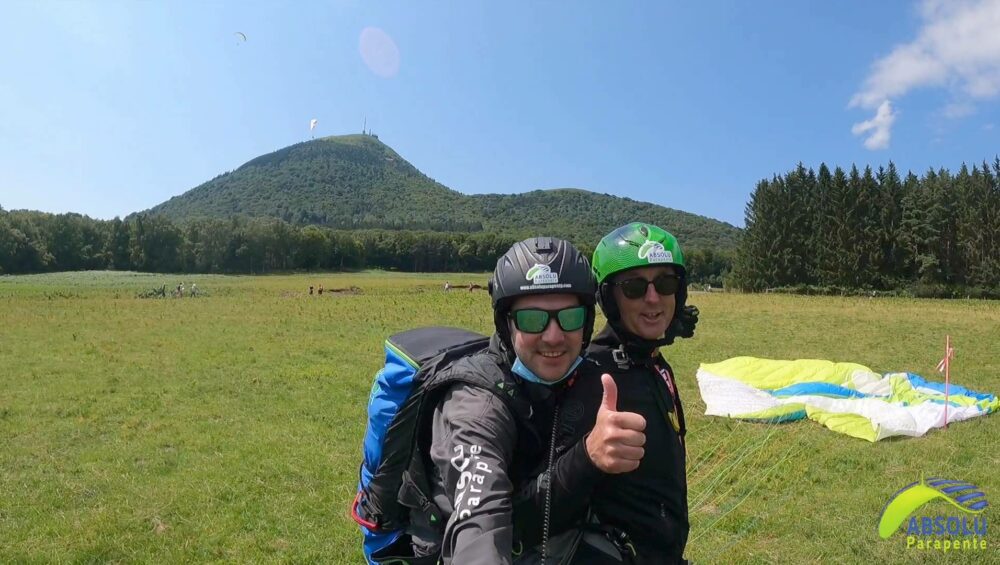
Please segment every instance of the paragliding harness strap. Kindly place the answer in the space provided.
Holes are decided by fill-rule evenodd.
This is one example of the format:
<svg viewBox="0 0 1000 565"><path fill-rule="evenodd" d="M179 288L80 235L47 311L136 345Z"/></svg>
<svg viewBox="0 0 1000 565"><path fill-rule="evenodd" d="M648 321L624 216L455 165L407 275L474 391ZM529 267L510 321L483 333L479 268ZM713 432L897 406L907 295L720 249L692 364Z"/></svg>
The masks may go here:
<svg viewBox="0 0 1000 565"><path fill-rule="evenodd" d="M624 345L622 345L612 351L612 357L613 361L617 364L620 369L628 369L630 365L629 356L624 350Z"/></svg>
<svg viewBox="0 0 1000 565"><path fill-rule="evenodd" d="M628 564L635 563L637 556L637 551L628 533L621 529L608 524L590 523L581 527L586 543L596 549L620 558L622 563Z"/></svg>
<svg viewBox="0 0 1000 565"><path fill-rule="evenodd" d="M680 439L682 446L684 443L684 437L686 433L682 408L680 404L679 393L673 376L669 368L663 367L658 363L654 361L651 366L661 377L668 390L673 406L673 410L668 412L670 422L674 429Z"/></svg>
<svg viewBox="0 0 1000 565"><path fill-rule="evenodd" d="M680 403L678 391L670 370L662 366L652 358L634 365L623 344L611 351L611 358L620 370L627 370L636 365L645 367L659 375L663 386L655 385L656 390L662 393L654 395L665 417L678 435L683 446L686 431L684 423L683 413ZM670 405L666 401L665 396L670 398Z"/></svg>

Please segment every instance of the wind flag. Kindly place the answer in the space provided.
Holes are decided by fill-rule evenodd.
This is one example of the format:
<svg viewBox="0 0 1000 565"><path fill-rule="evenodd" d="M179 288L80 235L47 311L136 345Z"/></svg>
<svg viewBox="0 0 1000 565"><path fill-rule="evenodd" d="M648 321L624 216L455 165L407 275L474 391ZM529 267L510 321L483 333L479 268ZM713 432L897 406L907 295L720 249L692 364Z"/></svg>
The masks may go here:
<svg viewBox="0 0 1000 565"><path fill-rule="evenodd" d="M949 346L948 345L946 354L940 361L937 365L936 368L938 372L945 373L946 367L950 364L950 360L954 358L955 351L953 347Z"/></svg>
<svg viewBox="0 0 1000 565"><path fill-rule="evenodd" d="M950 335L946 335L946 342L945 355L937 366L937 371L945 373L945 387L944 418L945 426L947 429L948 415L948 404L950 388L950 362L954 355L954 349L951 344Z"/></svg>

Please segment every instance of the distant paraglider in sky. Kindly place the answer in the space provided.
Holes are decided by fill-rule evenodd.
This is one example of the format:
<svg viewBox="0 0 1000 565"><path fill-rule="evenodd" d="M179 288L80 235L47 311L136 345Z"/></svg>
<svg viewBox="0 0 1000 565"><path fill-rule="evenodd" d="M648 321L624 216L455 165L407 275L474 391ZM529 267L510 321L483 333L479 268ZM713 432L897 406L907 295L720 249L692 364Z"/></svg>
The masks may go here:
<svg viewBox="0 0 1000 565"><path fill-rule="evenodd" d="M247 41L247 38L245 34L241 32L234 32L234 34L237 38L237 44L243 43Z"/></svg>
<svg viewBox="0 0 1000 565"><path fill-rule="evenodd" d="M314 119L316 118L310 120L310 124L309 127L311 136L314 140L314 137L313 132L316 127L318 123L318 119Z"/></svg>

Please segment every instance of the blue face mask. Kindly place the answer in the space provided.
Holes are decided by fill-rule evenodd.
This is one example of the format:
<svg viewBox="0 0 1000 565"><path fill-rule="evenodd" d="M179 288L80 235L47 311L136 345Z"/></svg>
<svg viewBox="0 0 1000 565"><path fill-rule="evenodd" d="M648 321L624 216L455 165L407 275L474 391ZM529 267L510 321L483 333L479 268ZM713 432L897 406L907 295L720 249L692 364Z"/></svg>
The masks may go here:
<svg viewBox="0 0 1000 565"><path fill-rule="evenodd" d="M515 361L512 367L512 372L524 379L531 382L549 386L556 384L566 379L577 367L584 359L578 356L574 363L570 367L568 371L561 377L554 381L548 381L539 377L525 365L522 362L518 356Z"/></svg>

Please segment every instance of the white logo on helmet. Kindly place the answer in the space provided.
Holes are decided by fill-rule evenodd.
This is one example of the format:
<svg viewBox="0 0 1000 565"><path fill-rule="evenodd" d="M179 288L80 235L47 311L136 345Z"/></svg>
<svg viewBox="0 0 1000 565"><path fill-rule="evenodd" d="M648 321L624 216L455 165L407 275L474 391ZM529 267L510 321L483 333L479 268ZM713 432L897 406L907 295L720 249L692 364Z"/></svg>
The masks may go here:
<svg viewBox="0 0 1000 565"><path fill-rule="evenodd" d="M555 284L559 281L558 273L552 272L550 267L548 265L536 264L527 271L525 278L536 285Z"/></svg>
<svg viewBox="0 0 1000 565"><path fill-rule="evenodd" d="M665 249L662 243L654 241L648 240L639 248L638 257L645 260L649 263L673 263L672 252Z"/></svg>

